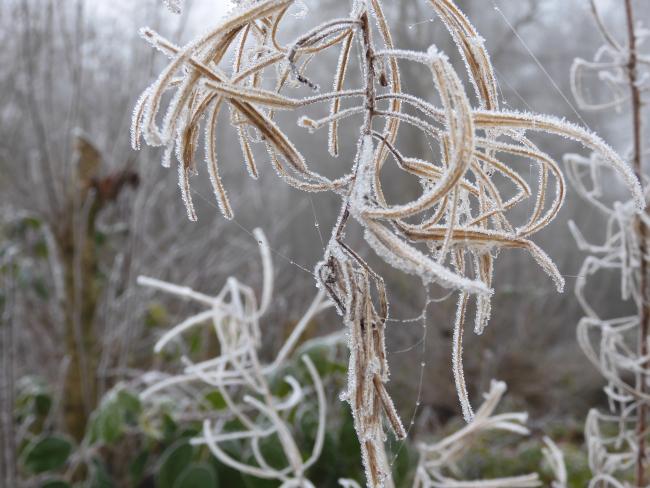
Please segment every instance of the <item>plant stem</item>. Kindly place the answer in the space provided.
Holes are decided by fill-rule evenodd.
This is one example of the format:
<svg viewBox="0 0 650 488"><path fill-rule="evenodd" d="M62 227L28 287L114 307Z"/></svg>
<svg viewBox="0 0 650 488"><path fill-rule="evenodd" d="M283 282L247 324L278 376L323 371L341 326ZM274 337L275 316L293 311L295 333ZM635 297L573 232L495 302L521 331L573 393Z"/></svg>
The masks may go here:
<svg viewBox="0 0 650 488"><path fill-rule="evenodd" d="M635 29L635 24L632 0L625 0L627 23L629 56L628 65L628 76L631 95L634 139L633 156L633 168L638 179L643 185L642 144L642 105L641 94L637 82L637 66L638 62ZM648 298L647 259L646 261L648 230L641 218L637 218L637 229L639 240L640 269L639 286L640 295L639 314L639 358L645 358L648 353L648 338L650 331L650 302ZM646 453L646 428L648 411L644 399L638 398L636 433L638 445L636 461L636 486L645 486L645 476L647 458ZM641 371L637 376L637 390L641 396L647 392L646 373L646 363L641 363Z"/></svg>
<svg viewBox="0 0 650 488"><path fill-rule="evenodd" d="M364 12L360 18L363 41L364 56L366 67L366 113L363 131L363 135L370 135L372 131L372 121L375 111L375 95L376 97L375 86L374 51L371 34L371 29L369 22L368 13Z"/></svg>

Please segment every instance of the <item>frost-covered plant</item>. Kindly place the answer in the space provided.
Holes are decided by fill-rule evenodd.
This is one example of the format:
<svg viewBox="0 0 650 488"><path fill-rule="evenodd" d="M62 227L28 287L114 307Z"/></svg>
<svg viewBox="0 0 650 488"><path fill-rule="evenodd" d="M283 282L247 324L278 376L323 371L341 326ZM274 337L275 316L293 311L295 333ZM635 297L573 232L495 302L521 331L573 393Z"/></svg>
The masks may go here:
<svg viewBox="0 0 650 488"><path fill-rule="evenodd" d="M541 482L537 473L496 479L463 481L450 476L457 468L457 464L480 436L491 431L500 431L523 435L530 433L526 425L527 413L515 413L493 414L506 390L506 385L502 382L492 381L489 392L485 396L485 401L477 411L472 421L460 430L434 444L423 444L419 446L420 458L416 473L414 488L454 487L459 488L524 488L541 486ZM567 475L563 456L560 450L549 438L544 438L546 446L543 451L545 457L556 477L553 488L565 488Z"/></svg>
<svg viewBox="0 0 650 488"><path fill-rule="evenodd" d="M190 442L194 445L206 445L218 460L241 473L264 479L277 480L283 488L296 487L307 488L315 486L306 476L307 470L317 462L322 450L326 426L326 402L323 384L315 365L306 353L301 356L314 386L302 385L293 375L283 377L291 392L281 398L273 395L269 380L280 372L308 324L316 315L332 305L321 290L271 363L263 365L258 356L262 335L259 324L272 300L273 270L267 242L261 230L254 230L260 246L264 276L261 302L258 306L253 290L231 277L217 296L206 295L188 288L146 277L139 277L139 283L206 306L206 310L193 315L168 331L156 343L154 348L157 353L176 345L182 350L188 349L184 337L199 326L208 324L215 334L219 348L218 356L195 363L189 354L182 354L183 371L177 374L150 371L140 378L145 387L140 396L143 401L163 405L173 398L176 410L186 418L202 420L202 433ZM488 431L497 430L528 436L527 413L493 414L506 390L506 383L493 381L483 403L470 423L450 436L434 444L421 443L418 449L420 458L413 484L413 488L436 487L540 487L538 473L492 480L464 481L450 478L447 472L456 470L456 465L477 438ZM317 396L318 422L313 448L309 458L303 461L292 431L291 413L313 392ZM566 486L566 471L561 451L550 439L545 438L544 456L559 480L553 486L559 488ZM290 466L283 469L273 467L261 448L263 441L272 438L277 439ZM256 464L237 459L225 446L232 441L248 441ZM205 411L205 389L216 391L227 408L211 414ZM357 481L341 478L338 483L345 488L358 487ZM224 428L234 419L243 427L239 432Z"/></svg>
<svg viewBox="0 0 650 488"><path fill-rule="evenodd" d="M473 101L446 55L433 46L425 53L396 49L380 0L354 0L348 17L326 20L285 44L281 38L293 0L240 1L228 17L204 35L180 48L149 29L142 30L143 37L170 58L169 64L141 97L134 112L133 145L138 148L142 137L149 145L165 147L163 165L170 165L173 154L178 161L179 183L190 220L196 219L189 181L196 171L195 156L202 132L207 168L220 208L227 219L234 214L219 172L216 137L220 113L226 105L230 110L230 121L239 138L245 166L253 179L259 175L253 146L264 146L274 169L286 183L304 191L335 193L341 197L341 210L323 257L315 270L318 286L325 290L343 318L349 336L350 358L348 387L344 397L350 403L362 451L368 486L390 485L390 471L386 458L383 419L387 420L397 438L407 435L387 391L388 363L383 339L389 306L384 281L343 239L351 217L362 226L367 244L389 264L402 271L459 292L453 342L453 371L465 419L474 419L465 384L462 362L462 340L470 297L476 299L475 333L483 333L490 316L494 259L500 249L526 249L561 291L565 282L551 259L530 238L554 219L564 201L565 185L559 166L527 137L528 131L560 135L582 143L615 169L632 191L639 209L644 199L635 176L613 150L592 132L553 117L500 109L494 73L483 40L452 0L429 0L459 48L473 88ZM339 156L338 124L345 119L361 115L357 152L343 175L331 180L310 167L301 152L275 118L278 111L293 113L298 124L311 132L327 127L329 154ZM407 204L389 203L382 186L381 171L389 162L420 181L422 194ZM432 95L425 100L404 92L398 64L404 62L422 64L431 71ZM399 128L404 124L417 130L439 154L430 158L402 153L399 143ZM335 49L339 52L332 90L324 92L309 76L309 66L326 59L322 53ZM535 202L528 218L512 222L512 209L531 196ZM538 169L538 181L528 183L525 178L531 163ZM322 118L310 116L321 105L326 105ZM306 98L299 95L307 88L317 93ZM503 178L509 182L510 191L496 181Z"/></svg>
<svg viewBox="0 0 650 488"><path fill-rule="evenodd" d="M272 301L273 271L268 245L262 232L257 229L254 233L259 242L263 264L264 278L262 296L259 305L252 289L231 277L217 296L206 295L187 288L145 277L138 278L140 283L204 305L205 310L185 320L170 330L157 341L154 349L158 352L171 345L191 329L209 322L219 344L219 353L215 358L194 363L187 354L182 357L184 367L182 373L174 375L152 372L146 374L142 379L148 386L141 394L142 399L156 401L171 395L183 413L191 418L203 419L202 435L192 440L193 445L206 445L220 462L244 474L260 478L278 480L284 488L313 486L305 476L307 469L317 461L323 446L325 432L326 406L323 384L316 368L307 354L302 358L313 385L302 385L295 377L288 375L283 379L290 388L290 393L282 398L274 396L269 385L269 379L283 365L310 321L314 316L331 305L322 292L318 294L272 362L264 365L257 355L263 339L259 323ZM318 407L318 426L312 452L308 459L303 460L286 416L309 394L316 394ZM226 412L215 419L207 418L199 394L207 386L217 390L228 408ZM259 445L269 438L277 438L288 464L284 469L277 469L267 460ZM251 464L236 458L221 445L230 441L249 441L256 464ZM224 432L224 426L234 418L242 424L242 430Z"/></svg>
<svg viewBox="0 0 650 488"><path fill-rule="evenodd" d="M582 266L574 290L586 315L578 325L578 340L586 355L607 380L606 392L609 402L609 413L603 413L594 408L588 415L585 431L593 477L591 486L630 486L626 479L634 478L635 486L647 486L647 420L650 395L648 380L648 344L650 328L650 308L648 304L648 216L646 212L638 214L633 201L609 203L604 190L604 162L594 153L589 159L575 154L566 156L572 182L579 194L601 213L607 221L603 243L591 244L585 239L574 222L570 227L581 250L589 253ZM572 88L579 105L586 110L604 110L614 108L621 112L628 106L632 119L632 148L630 161L639 180L643 181L642 112L643 96L650 86L648 82L650 57L639 51L650 32L635 23L632 1L624 0L628 35L627 44L621 44L607 28L594 0L591 1L592 11L605 43L595 54L593 61L576 60L572 68ZM587 297L586 289L592 275L613 270L619 273L622 300L632 299L638 311L636 315L617 318L603 317ZM607 86L608 100L591 99L585 80L590 77L597 78ZM645 190L647 202L648 186Z"/></svg>

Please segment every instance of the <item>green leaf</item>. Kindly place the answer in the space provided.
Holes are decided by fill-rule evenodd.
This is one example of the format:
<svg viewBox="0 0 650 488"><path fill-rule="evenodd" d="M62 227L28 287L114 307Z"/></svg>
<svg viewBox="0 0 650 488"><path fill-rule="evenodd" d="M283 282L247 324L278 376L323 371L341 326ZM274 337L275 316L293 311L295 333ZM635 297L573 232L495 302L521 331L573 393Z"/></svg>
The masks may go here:
<svg viewBox="0 0 650 488"><path fill-rule="evenodd" d="M250 475L242 475L243 482L246 488L277 488L278 484L278 480L273 480L265 479L254 477Z"/></svg>
<svg viewBox="0 0 650 488"><path fill-rule="evenodd" d="M210 465L204 464L192 464L185 469L179 476L172 488L217 488L218 486L217 476L215 471Z"/></svg>
<svg viewBox="0 0 650 488"><path fill-rule="evenodd" d="M227 404L222 394L217 389L206 394L205 397L206 401L216 410L222 410L227 408Z"/></svg>
<svg viewBox="0 0 650 488"><path fill-rule="evenodd" d="M108 444L115 442L120 438L123 432L122 425L122 418L120 406L115 402L109 402L102 410L99 417L99 434L101 439Z"/></svg>
<svg viewBox="0 0 650 488"><path fill-rule="evenodd" d="M161 428L164 438L168 440L175 436L178 429L178 426L175 421L169 413L165 412L162 416L161 423L162 423Z"/></svg>
<svg viewBox="0 0 650 488"><path fill-rule="evenodd" d="M93 469L92 478L90 483L89 488L114 488L115 485L104 465L104 464L97 459L93 459Z"/></svg>
<svg viewBox="0 0 650 488"><path fill-rule="evenodd" d="M321 377L327 377L333 374L339 373L339 374L347 372L347 365L337 360L336 355L336 349L330 345L316 343L307 347L303 347L300 352L300 355L307 354L314 364L318 372Z"/></svg>
<svg viewBox="0 0 650 488"><path fill-rule="evenodd" d="M331 432L326 432L322 452L315 464L310 467L307 473L308 478L317 486L338 486L337 479L348 477L349 473L346 472L345 465L340 462L339 449L335 438ZM310 441L309 448L313 445Z"/></svg>
<svg viewBox="0 0 650 488"><path fill-rule="evenodd" d="M144 318L145 326L150 328L159 327L165 326L169 321L168 313L166 309L163 305L156 303L152 303L149 307Z"/></svg>
<svg viewBox="0 0 650 488"><path fill-rule="evenodd" d="M189 336L189 348L190 354L197 354L200 350L202 343L202 334L201 330L196 330Z"/></svg>
<svg viewBox="0 0 650 488"><path fill-rule="evenodd" d="M33 289L38 297L43 300L47 300L49 297L49 289L47 285L44 280L40 277L35 277L32 284Z"/></svg>
<svg viewBox="0 0 650 488"><path fill-rule="evenodd" d="M24 460L24 465L27 470L33 473L42 473L48 471L52 471L61 468L66 462L72 450L72 444L65 438L58 436L50 436L41 438L27 447Z"/></svg>
<svg viewBox="0 0 650 488"><path fill-rule="evenodd" d="M141 404L139 398L135 395L122 387L118 386L106 395L100 406L95 412L91 421L90 434L90 442L93 443L100 440L108 444L112 444L121 438L125 430L125 425L137 425L138 419L141 412Z"/></svg>
<svg viewBox="0 0 650 488"><path fill-rule="evenodd" d="M18 390L15 402L15 413L19 422L29 416L33 415L40 419L46 417L50 410L52 403L52 397L46 384L40 378L31 376L25 376L19 379L17 386Z"/></svg>
<svg viewBox="0 0 650 488"><path fill-rule="evenodd" d="M30 216L23 218L21 223L26 227L29 227L34 229L38 229L40 228L42 224L42 220L36 217Z"/></svg>
<svg viewBox="0 0 650 488"><path fill-rule="evenodd" d="M34 252L37 257L42 258L47 258L49 253L49 248L48 250L47 244L44 239L40 239L42 240L37 241L34 246Z"/></svg>
<svg viewBox="0 0 650 488"><path fill-rule="evenodd" d="M218 461L215 457L211 457L210 462L217 473L217 478L220 485L227 487L244 487L245 483L243 478L242 473ZM233 455L236 453L228 453Z"/></svg>
<svg viewBox="0 0 650 488"><path fill-rule="evenodd" d="M34 398L34 408L37 415L44 417L48 414L52 404L52 400L51 396L45 393L38 393Z"/></svg>
<svg viewBox="0 0 650 488"><path fill-rule="evenodd" d="M129 473L134 485L138 485L142 479L144 474L147 462L149 458L149 451L143 449L129 465Z"/></svg>
<svg viewBox="0 0 650 488"><path fill-rule="evenodd" d="M156 486L160 488L173 488L174 484L181 474L191 463L193 452L192 446L185 440L181 440L168 447L163 453L161 459L160 466L156 475Z"/></svg>
<svg viewBox="0 0 650 488"><path fill-rule="evenodd" d="M104 245L106 242L108 237L107 234L100 231L96 231L94 235L95 244L99 247L100 246Z"/></svg>
<svg viewBox="0 0 650 488"><path fill-rule="evenodd" d="M347 404L340 403L339 410L339 414L342 421L339 430L337 444L339 460L338 468L341 472L345 473L345 477L360 480L364 479L364 477L361 465L358 461L361 457L360 447L356 433L352 416L349 408Z"/></svg>
<svg viewBox="0 0 650 488"><path fill-rule="evenodd" d="M127 390L124 389L117 392L117 402L121 409L124 421L132 425L136 425L140 414L142 410L142 406L140 400L137 395L134 394Z"/></svg>
<svg viewBox="0 0 650 488"><path fill-rule="evenodd" d="M412 470L416 468L417 461L416 457L413 457L409 447L408 443L399 443L394 446L395 452L391 452L389 455L393 460L393 465L392 469L393 473L393 478L395 482L396 486L407 486L407 481L411 475Z"/></svg>

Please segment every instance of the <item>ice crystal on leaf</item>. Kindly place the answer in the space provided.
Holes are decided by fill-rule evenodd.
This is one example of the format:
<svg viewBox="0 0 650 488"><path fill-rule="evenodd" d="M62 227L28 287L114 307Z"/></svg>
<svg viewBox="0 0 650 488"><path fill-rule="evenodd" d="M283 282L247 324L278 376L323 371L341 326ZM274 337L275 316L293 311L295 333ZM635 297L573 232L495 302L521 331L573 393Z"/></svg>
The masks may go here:
<svg viewBox="0 0 650 488"><path fill-rule="evenodd" d="M634 175L614 151L592 132L553 117L501 110L494 73L484 41L452 0L428 0L458 47L474 91L469 95L449 58L433 45L426 53L396 49L380 0L355 0L348 17L327 20L285 44L278 38L295 2L291 0L264 0L240 3L228 17L198 39L178 48L150 30L145 32L145 39L171 58L168 65L140 99L133 118L133 144L137 149L141 136L150 145L175 147L181 191L191 219L195 217L189 190L189 175L194 172L200 124L204 124L207 169L221 210L228 219L234 215L219 174L216 139L218 112L226 105L242 150L244 164L251 177L258 177L254 146L265 145L271 166L286 183L303 191L332 192L341 197L341 211L324 254L315 271L321 289L326 292L342 316L350 339L349 385L347 393L361 445L368 486L382 486L390 477L384 446L383 418L399 438L406 434L387 390L388 364L383 338L389 306L383 280L343 239L351 218L363 227L367 242L389 265L460 293L455 327L453 368L464 415L469 422L473 417L462 368L462 336L471 299L477 302L474 330L481 334L489 321L494 261L500 248L526 250L561 291L565 282L550 258L530 239L556 217L565 197L565 183L559 165L536 146L527 133L545 132L581 142L618 173L628 186L639 209L644 199ZM311 167L276 119L276 111L294 114L297 123L311 132L327 127L329 154L339 155L338 123L355 115L362 115L356 157L345 155L352 163L344 174L332 180ZM422 181L422 194L406 205L388 202L382 187L381 171L389 163ZM331 90L300 98L299 90L318 88L308 72L311 62L330 49L339 49ZM421 100L403 91L398 61L425 65L431 73L431 96ZM438 157L430 160L400 152L398 143L401 125L412 126L441 151ZM511 210L527 199L534 199L532 211L523 224L511 222ZM508 180L512 193L508 194L494 181L495 174ZM323 107L321 119L305 116L306 108ZM537 169L538 181L525 181L530 163ZM171 92L170 102L163 108L163 94ZM511 165L504 161L515 158L523 164ZM358 79L350 79L350 73L359 73Z"/></svg>
<svg viewBox="0 0 650 488"><path fill-rule="evenodd" d="M182 7L182 0L163 0L166 7L172 12L176 14L180 14Z"/></svg>

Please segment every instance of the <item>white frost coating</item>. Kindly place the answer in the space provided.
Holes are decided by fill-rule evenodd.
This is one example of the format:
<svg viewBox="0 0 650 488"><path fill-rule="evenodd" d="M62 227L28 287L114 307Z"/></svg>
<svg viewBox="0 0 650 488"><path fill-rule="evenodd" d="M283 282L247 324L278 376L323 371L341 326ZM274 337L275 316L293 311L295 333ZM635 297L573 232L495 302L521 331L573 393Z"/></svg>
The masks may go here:
<svg viewBox="0 0 650 488"><path fill-rule="evenodd" d="M435 46L431 46L426 53L416 51L403 50L397 49L376 51L375 55L381 57L385 57L406 60L423 64L429 66L441 56L445 54L441 54Z"/></svg>
<svg viewBox="0 0 650 488"><path fill-rule="evenodd" d="M155 344L154 349L155 353L160 353L165 346L173 339L195 326L203 323L210 319L213 315L213 310L207 310L191 317L185 320L164 334Z"/></svg>
<svg viewBox="0 0 650 488"><path fill-rule="evenodd" d="M179 187L181 191L182 199L186 209L188 218L189 220L194 222L198 220L195 209L193 203L189 181L189 169L186 169L183 165L179 164L178 167Z"/></svg>
<svg viewBox="0 0 650 488"><path fill-rule="evenodd" d="M355 183L351 191L349 202L350 213L357 218L361 218L374 194L374 158L375 154L372 136L367 135L362 137L359 148Z"/></svg>
<svg viewBox="0 0 650 488"><path fill-rule="evenodd" d="M393 235L381 224L373 224L367 228L365 236L367 241L376 253L393 266L407 273L419 276L427 283L434 282L448 288L461 289L474 294L485 294L490 295L494 292L480 281L471 280L454 273L446 267L432 260L416 249L404 249L398 238ZM402 253L398 254L392 249L398 246Z"/></svg>
<svg viewBox="0 0 650 488"><path fill-rule="evenodd" d="M552 483L551 488L567 488L568 478L567 468L565 462L564 456L562 452L555 442L546 435L543 439L546 447L542 449L543 454L546 460L555 476L555 479Z"/></svg>
<svg viewBox="0 0 650 488"><path fill-rule="evenodd" d="M622 178L630 190L637 208L639 212L645 208L645 201L641 185L634 173L615 151L596 134L584 128L556 117L546 115L542 116L534 114L507 111L497 112L477 111L475 119L478 127L488 127L495 123L513 128L547 132L561 136L579 142L589 149L599 154L602 159L610 164Z"/></svg>
<svg viewBox="0 0 650 488"><path fill-rule="evenodd" d="M338 480L339 485L343 488L361 488L361 487L355 480L349 479L344 479L342 478Z"/></svg>
<svg viewBox="0 0 650 488"><path fill-rule="evenodd" d="M233 211L219 172L217 150L216 146L217 126L217 122L223 100L220 98L215 102L214 107L205 124L205 159L211 184L220 210L226 219L231 220L233 217Z"/></svg>
<svg viewBox="0 0 650 488"><path fill-rule="evenodd" d="M263 272L263 289L259 309L257 313L260 317L265 314L271 303L274 279L273 278L273 269L270 249L265 234L260 228L253 229L253 235L258 243L262 260Z"/></svg>
<svg viewBox="0 0 650 488"><path fill-rule="evenodd" d="M452 369L464 420L469 424L474 418L474 413L470 403L464 374L463 359L463 331L465 323L466 303L469 297L464 292L458 302L455 321L452 341L453 345L452 350Z"/></svg>
<svg viewBox="0 0 650 488"><path fill-rule="evenodd" d="M182 0L163 0L164 3L167 8L172 12L176 14L180 14L181 13L182 5Z"/></svg>

